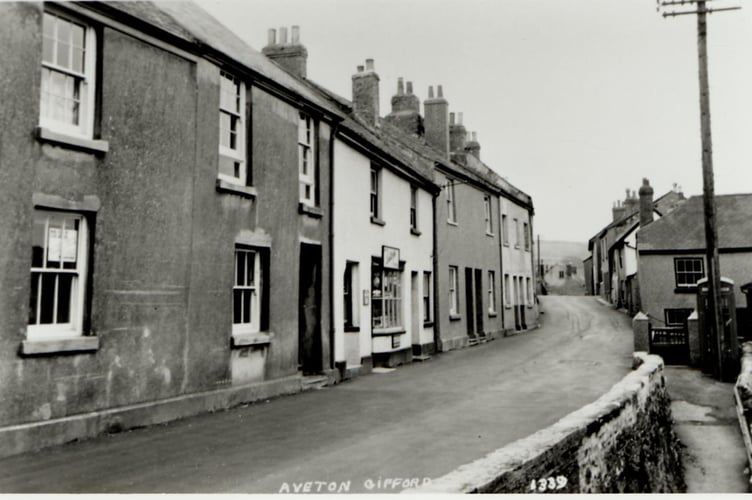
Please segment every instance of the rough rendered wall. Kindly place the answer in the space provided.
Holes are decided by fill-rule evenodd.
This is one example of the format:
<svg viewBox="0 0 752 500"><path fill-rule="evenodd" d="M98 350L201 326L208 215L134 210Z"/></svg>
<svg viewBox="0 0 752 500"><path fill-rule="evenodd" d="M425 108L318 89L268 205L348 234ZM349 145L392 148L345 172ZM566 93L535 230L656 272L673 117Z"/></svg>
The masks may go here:
<svg viewBox="0 0 752 500"><path fill-rule="evenodd" d="M636 352L635 361L642 364L597 401L567 416L552 426L500 449L473 463L465 465L425 486L406 492L491 493L560 492L605 493L667 493L684 492L685 486L677 439L673 431L670 404L663 376L663 361L658 357Z"/></svg>

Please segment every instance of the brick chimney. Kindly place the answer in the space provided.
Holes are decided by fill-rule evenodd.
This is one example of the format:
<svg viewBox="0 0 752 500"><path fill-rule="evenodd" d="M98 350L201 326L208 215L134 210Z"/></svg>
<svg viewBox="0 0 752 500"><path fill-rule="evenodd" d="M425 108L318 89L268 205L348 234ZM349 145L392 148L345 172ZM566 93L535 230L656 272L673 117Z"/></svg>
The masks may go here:
<svg viewBox="0 0 752 500"><path fill-rule="evenodd" d="M276 30L270 29L268 33L268 44L262 49L262 53L288 72L294 75L305 79L307 75L307 49L300 42L300 31L299 26L292 26L291 31L291 39L288 43L287 34L287 28L283 27L279 29L279 42L277 42L276 35Z"/></svg>
<svg viewBox="0 0 752 500"><path fill-rule="evenodd" d="M465 145L467 138L467 132L465 127L463 124L463 112L455 113L451 112L449 115L450 119L449 131L450 151L452 153L465 153Z"/></svg>
<svg viewBox="0 0 752 500"><path fill-rule="evenodd" d="M617 200L614 204L612 210L613 217L613 221L616 221L620 219L625 216L626 212L626 206L620 201L622 200Z"/></svg>
<svg viewBox="0 0 752 500"><path fill-rule="evenodd" d="M398 78L397 92L391 99L391 103L392 111L384 118L389 122L400 128L404 132L418 136L422 136L424 132L424 126L423 119L420 114L420 103L419 99L413 92L413 87L412 82L407 81L407 89L405 92L405 83L402 77Z"/></svg>
<svg viewBox="0 0 752 500"><path fill-rule="evenodd" d="M653 196L654 192L652 187L651 187L647 178L643 178L643 183L639 190L640 220L640 226L647 225L653 221Z"/></svg>
<svg viewBox="0 0 752 500"><path fill-rule="evenodd" d="M471 139L466 142L465 149L469 154L473 155L476 159L480 160L480 150L481 148L479 143L477 140L477 134L474 130L471 134Z"/></svg>
<svg viewBox="0 0 752 500"><path fill-rule="evenodd" d="M379 111L379 77L374 68L374 59L366 59L366 66L357 66L357 73L352 76L353 111L367 124L374 127L378 125Z"/></svg>
<svg viewBox="0 0 752 500"><path fill-rule="evenodd" d="M449 158L449 125L448 102L444 99L442 86L438 84L436 97L434 97L433 87L429 85L429 92L428 99L424 100L425 120L425 138L427 143L442 153L444 157Z"/></svg>
<svg viewBox="0 0 752 500"><path fill-rule="evenodd" d="M626 189L626 197L624 201L625 211L626 214L631 214L637 212L639 208L639 201L635 192L628 189Z"/></svg>

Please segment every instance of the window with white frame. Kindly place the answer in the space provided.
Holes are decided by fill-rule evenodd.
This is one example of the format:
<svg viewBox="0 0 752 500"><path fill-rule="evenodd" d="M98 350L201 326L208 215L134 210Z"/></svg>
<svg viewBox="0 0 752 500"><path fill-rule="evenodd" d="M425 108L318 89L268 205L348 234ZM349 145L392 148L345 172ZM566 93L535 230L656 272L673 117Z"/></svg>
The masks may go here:
<svg viewBox="0 0 752 500"><path fill-rule="evenodd" d="M452 223L456 223L456 212L455 189L455 184L454 180L447 178L446 182L447 196L447 220Z"/></svg>
<svg viewBox="0 0 752 500"><path fill-rule="evenodd" d="M690 258L674 258L675 276L676 288L685 288L694 287L698 281L704 277L703 263L703 258L692 257Z"/></svg>
<svg viewBox="0 0 752 500"><path fill-rule="evenodd" d="M493 234L492 208L491 197L485 194L484 199L485 225L485 229L487 234Z"/></svg>
<svg viewBox="0 0 752 500"><path fill-rule="evenodd" d="M387 269L383 268L381 259L374 259L372 262L372 325L373 329L383 329L403 327L402 314L402 301L403 297L402 286L402 269Z"/></svg>
<svg viewBox="0 0 752 500"><path fill-rule="evenodd" d="M309 206L316 206L316 177L315 124L313 119L308 115L301 112L299 116L298 138L299 162L300 202Z"/></svg>
<svg viewBox="0 0 752 500"><path fill-rule="evenodd" d="M459 306L458 283L458 266L449 266L449 311L450 315L459 315Z"/></svg>
<svg viewBox="0 0 752 500"><path fill-rule="evenodd" d="M513 221L515 237L514 247L519 248L522 240L520 232L520 227L519 220L515 218Z"/></svg>
<svg viewBox="0 0 752 500"><path fill-rule="evenodd" d="M510 278L509 274L504 274L504 284L503 282L504 290L504 303L506 307L511 307L511 295L510 282Z"/></svg>
<svg viewBox="0 0 752 500"><path fill-rule="evenodd" d="M509 235L508 218L506 214L502 214L501 218L502 234L502 241L504 245L509 245Z"/></svg>
<svg viewBox="0 0 752 500"><path fill-rule="evenodd" d="M357 328L359 324L358 307L358 300L359 286L358 282L359 270L359 264L356 262L347 262L345 267L343 289L343 321L345 330Z"/></svg>
<svg viewBox="0 0 752 500"><path fill-rule="evenodd" d="M379 219L380 215L380 169L372 165L370 172L370 214L372 219Z"/></svg>
<svg viewBox="0 0 752 500"><path fill-rule="evenodd" d="M245 185L249 184L245 159L245 144L246 140L245 123L245 85L240 79L224 71L220 71L220 78L219 141L219 166L218 177L236 184Z"/></svg>
<svg viewBox="0 0 752 500"><path fill-rule="evenodd" d="M235 268L233 290L233 333L254 333L261 331L261 281L262 277L261 270L261 257L258 251L250 248L237 246L235 250Z"/></svg>
<svg viewBox="0 0 752 500"><path fill-rule="evenodd" d="M524 250L526 251L530 251L531 237L529 230L529 226L527 222L523 222L523 230L524 246Z"/></svg>
<svg viewBox="0 0 752 500"><path fill-rule="evenodd" d="M488 314L496 314L496 292L495 271L489 269L488 274Z"/></svg>
<svg viewBox="0 0 752 500"><path fill-rule="evenodd" d="M432 273L429 271L424 271L423 274L423 317L424 323L431 322L432 314Z"/></svg>
<svg viewBox="0 0 752 500"><path fill-rule="evenodd" d="M88 231L86 219L79 214L36 210L33 215L32 250L28 330L27 334L30 339L52 337L81 336L83 332L84 306L88 258Z"/></svg>
<svg viewBox="0 0 752 500"><path fill-rule="evenodd" d="M40 104L40 125L67 134L88 138L92 138L94 125L95 82L96 68L96 36L94 28L74 18L45 10L43 17L42 69Z"/></svg>
<svg viewBox="0 0 752 500"><path fill-rule="evenodd" d="M417 188L414 186L410 186L410 226L413 231L418 230L417 209Z"/></svg>

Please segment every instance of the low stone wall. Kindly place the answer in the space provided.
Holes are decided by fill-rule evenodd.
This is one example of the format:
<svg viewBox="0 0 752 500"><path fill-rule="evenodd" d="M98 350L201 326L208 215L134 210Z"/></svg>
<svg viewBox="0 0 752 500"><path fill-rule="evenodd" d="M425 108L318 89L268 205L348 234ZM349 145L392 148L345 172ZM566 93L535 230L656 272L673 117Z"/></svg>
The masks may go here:
<svg viewBox="0 0 752 500"><path fill-rule="evenodd" d="M752 342L747 342L742 345L743 354L741 362L741 369L734 389L738 419L750 470L752 470L752 444L750 423L752 423ZM752 491L752 477L750 477L750 483L747 490Z"/></svg>
<svg viewBox="0 0 752 500"><path fill-rule="evenodd" d="M635 356L635 369L597 401L570 414L555 424L493 452L478 461L468 464L426 485L403 491L407 493L445 492L450 493L507 493L544 492L609 493L636 492L671 493L685 492L685 487L678 440L673 432L669 398L663 375L663 362L660 357L637 352Z"/></svg>

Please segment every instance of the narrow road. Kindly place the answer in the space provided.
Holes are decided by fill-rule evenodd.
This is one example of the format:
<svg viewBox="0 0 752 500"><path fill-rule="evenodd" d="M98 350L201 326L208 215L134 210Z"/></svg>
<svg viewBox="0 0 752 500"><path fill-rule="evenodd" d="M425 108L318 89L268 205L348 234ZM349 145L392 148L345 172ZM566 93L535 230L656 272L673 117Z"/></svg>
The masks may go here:
<svg viewBox="0 0 752 500"><path fill-rule="evenodd" d="M106 436L0 460L0 492L15 493L37 492L178 493L198 492L255 493L295 492L305 481L315 481L311 491L333 485L340 491L390 493L402 488L392 489L391 478L417 481L438 476L553 423L570 412L598 398L630 370L633 340L628 317L599 304L593 297L543 297L543 328L477 346L447 353L382 374L375 373L337 386L154 427Z"/></svg>

